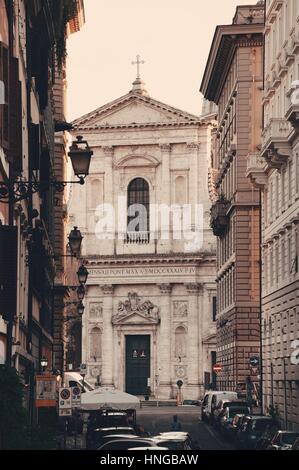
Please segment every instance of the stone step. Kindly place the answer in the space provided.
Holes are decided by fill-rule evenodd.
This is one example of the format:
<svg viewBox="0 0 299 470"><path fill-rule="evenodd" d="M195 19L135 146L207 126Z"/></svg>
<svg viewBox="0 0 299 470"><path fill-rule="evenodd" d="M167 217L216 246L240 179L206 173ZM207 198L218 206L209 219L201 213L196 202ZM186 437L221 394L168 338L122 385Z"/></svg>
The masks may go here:
<svg viewBox="0 0 299 470"><path fill-rule="evenodd" d="M147 400L141 400L141 407L150 407L169 406L177 406L177 404L176 400L151 400L145 401Z"/></svg>

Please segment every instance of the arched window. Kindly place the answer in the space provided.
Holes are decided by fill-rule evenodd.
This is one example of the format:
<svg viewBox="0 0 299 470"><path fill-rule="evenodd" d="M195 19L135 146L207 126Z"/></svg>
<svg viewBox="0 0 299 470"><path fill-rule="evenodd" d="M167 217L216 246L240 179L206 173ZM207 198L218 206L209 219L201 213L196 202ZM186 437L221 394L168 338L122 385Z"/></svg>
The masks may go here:
<svg viewBox="0 0 299 470"><path fill-rule="evenodd" d="M142 178L136 178L131 181L128 187L127 202L127 243L149 243L149 216L150 218L149 209L149 186L146 180Z"/></svg>
<svg viewBox="0 0 299 470"><path fill-rule="evenodd" d="M94 360L96 363L102 356L102 333L100 328L96 327L92 329L90 336L90 359Z"/></svg>

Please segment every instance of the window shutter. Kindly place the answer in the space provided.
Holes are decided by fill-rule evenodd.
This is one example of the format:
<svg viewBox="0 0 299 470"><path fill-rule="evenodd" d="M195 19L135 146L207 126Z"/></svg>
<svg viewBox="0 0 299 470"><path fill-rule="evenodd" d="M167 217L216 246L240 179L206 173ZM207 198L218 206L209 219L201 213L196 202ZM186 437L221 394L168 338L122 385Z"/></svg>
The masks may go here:
<svg viewBox="0 0 299 470"><path fill-rule="evenodd" d="M8 47L4 43L0 42L0 79L4 85L4 104L0 104L0 143L4 149L8 149L9 141L9 110L8 106L9 94L9 56Z"/></svg>
<svg viewBox="0 0 299 470"><path fill-rule="evenodd" d="M9 148L9 159L13 166L15 173L22 173L22 159L23 155L22 144L22 108L21 85L19 78L19 64L18 59L11 57L10 60L10 84L9 107L10 137Z"/></svg>
<svg viewBox="0 0 299 470"><path fill-rule="evenodd" d="M17 282L17 227L0 226L0 312L4 319L7 320L12 319L12 317L16 315Z"/></svg>

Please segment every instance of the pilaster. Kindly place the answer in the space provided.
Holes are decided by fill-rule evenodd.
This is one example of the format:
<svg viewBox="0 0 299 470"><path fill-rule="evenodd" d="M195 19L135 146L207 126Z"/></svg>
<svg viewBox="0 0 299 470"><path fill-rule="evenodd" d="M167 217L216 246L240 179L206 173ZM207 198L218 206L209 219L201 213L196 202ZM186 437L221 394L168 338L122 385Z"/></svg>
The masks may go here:
<svg viewBox="0 0 299 470"><path fill-rule="evenodd" d="M113 329L112 325L113 305L113 301L114 285L103 285L101 286L104 297L103 302L103 325L102 348L102 385L109 386L113 386Z"/></svg>

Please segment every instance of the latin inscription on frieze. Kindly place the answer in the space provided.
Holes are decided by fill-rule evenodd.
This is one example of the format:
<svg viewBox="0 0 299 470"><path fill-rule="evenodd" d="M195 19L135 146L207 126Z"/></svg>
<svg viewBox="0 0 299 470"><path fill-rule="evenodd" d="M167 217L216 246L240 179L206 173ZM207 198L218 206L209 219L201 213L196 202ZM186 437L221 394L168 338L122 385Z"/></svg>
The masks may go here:
<svg viewBox="0 0 299 470"><path fill-rule="evenodd" d="M192 275L196 274L196 268L194 267L156 267L145 267L113 268L95 268L95 269L90 266L89 269L91 276L112 277L142 276L163 275Z"/></svg>

